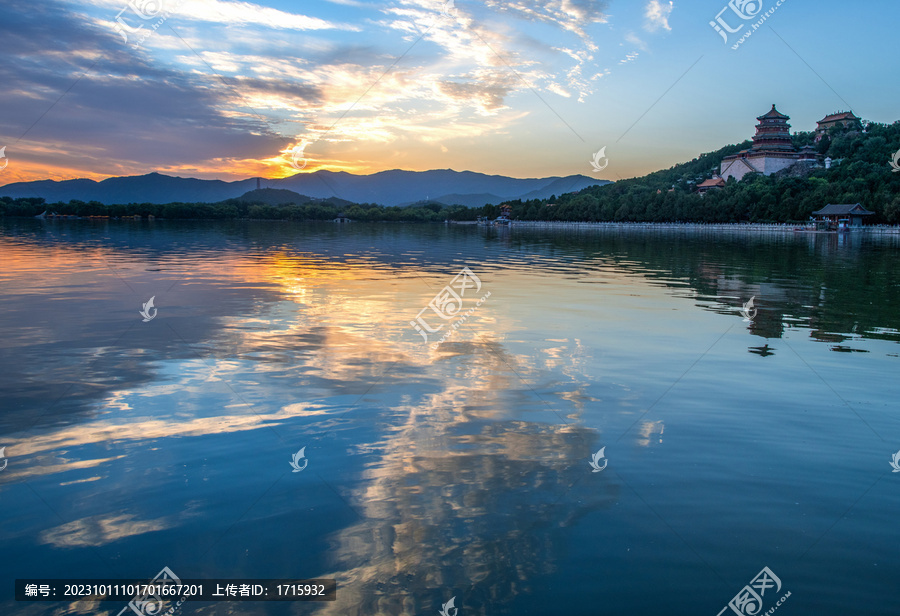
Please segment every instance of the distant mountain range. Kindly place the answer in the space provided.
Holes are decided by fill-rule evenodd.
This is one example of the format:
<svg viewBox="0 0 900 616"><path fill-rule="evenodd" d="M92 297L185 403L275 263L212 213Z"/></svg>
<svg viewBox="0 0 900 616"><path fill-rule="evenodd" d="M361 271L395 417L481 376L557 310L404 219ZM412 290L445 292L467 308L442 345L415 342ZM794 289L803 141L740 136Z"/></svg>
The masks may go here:
<svg viewBox="0 0 900 616"><path fill-rule="evenodd" d="M406 205L425 201L479 207L488 203L496 204L508 200L546 199L551 196L581 190L587 187L610 183L582 175L521 179L466 171L434 170L420 172L393 170L366 175L320 170L312 173L301 173L284 179L260 179L261 187L289 190L318 199L334 197L356 203L376 203L387 206ZM239 197L256 188L256 178L230 182L175 177L152 173L143 176L115 177L98 182L88 179L59 181L43 180L8 184L0 188L0 195L14 198L42 197L49 203L74 200L95 201L106 204L189 202L212 203Z"/></svg>

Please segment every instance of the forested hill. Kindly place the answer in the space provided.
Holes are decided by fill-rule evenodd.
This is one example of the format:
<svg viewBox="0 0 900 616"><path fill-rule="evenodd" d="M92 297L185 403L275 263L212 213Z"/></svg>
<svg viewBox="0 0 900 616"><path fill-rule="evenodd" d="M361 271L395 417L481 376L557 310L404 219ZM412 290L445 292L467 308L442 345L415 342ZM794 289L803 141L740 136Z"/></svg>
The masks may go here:
<svg viewBox="0 0 900 616"><path fill-rule="evenodd" d="M830 203L860 203L877 214L868 222L900 224L900 172L893 172L890 163L900 148L900 122L889 125L869 124L866 131L834 128L827 138L815 145L813 132L795 133L792 137L797 148L813 143L822 159L829 156L836 161L832 169L789 169L771 176L749 175L739 182L730 178L724 188L712 189L701 197L695 186L718 171L722 158L750 147L751 141L725 147L682 164L641 177L542 199L508 201L513 219L528 220L666 222L807 222L811 213ZM0 216L34 216L46 210L60 214L83 216L154 216L158 218L243 218L285 220L330 220L340 215L363 221L432 222L474 220L478 216L498 217L500 205L470 207L425 201L408 206L385 207L375 204L355 204L339 199L317 199L287 191L265 189L216 203L135 203L112 205L81 201L47 204L42 197L0 197Z"/></svg>
<svg viewBox="0 0 900 616"><path fill-rule="evenodd" d="M804 177L797 177L785 172L768 176L758 174L748 175L740 182L730 179L724 188L711 190L701 198L695 186L717 172L722 158L750 147L751 142L728 146L685 163L641 177L541 200L507 202L512 208L511 218L525 220L615 221L779 222L807 221L811 213L830 203L859 203L876 214L873 223L900 223L900 172L893 172L890 163L900 146L900 121L891 125L869 124L865 133L849 129L832 129L828 137L815 144L813 131L793 134L794 145L798 148L808 144L814 145L822 158L829 157L840 162L828 170L819 167ZM482 212L490 217L499 213L499 207L485 207Z"/></svg>

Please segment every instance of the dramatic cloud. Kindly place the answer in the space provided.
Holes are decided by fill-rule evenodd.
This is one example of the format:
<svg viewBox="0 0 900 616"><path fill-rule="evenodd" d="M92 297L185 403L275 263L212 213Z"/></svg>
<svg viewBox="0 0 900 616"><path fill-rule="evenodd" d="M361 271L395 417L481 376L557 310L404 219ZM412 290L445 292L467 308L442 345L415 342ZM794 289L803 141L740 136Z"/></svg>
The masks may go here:
<svg viewBox="0 0 900 616"><path fill-rule="evenodd" d="M497 71L477 71L459 80L446 80L438 82L438 89L441 94L461 104L475 105L479 112L486 115L503 107L504 98L516 84L518 80L512 75L507 72Z"/></svg>
<svg viewBox="0 0 900 616"><path fill-rule="evenodd" d="M439 143L445 152L452 140L469 140L508 133L514 124L545 106L584 103L619 58L609 58L598 67L595 25L608 23L606 3L595 0L522 0L446 5L435 0L390 0L386 3L343 0L304 4L294 11L257 3L221 0L168 0L158 3L130 5L122 0L48 0L37 5L20 0L8 0L0 30L5 45L17 53L0 65L0 79L9 86L1 92L0 145L7 145L10 164L0 182L48 177L55 179L139 174L151 171L232 179L255 175L281 177L294 173L286 153L302 145L310 171L323 168L360 172L376 171L389 158ZM149 17L138 12L144 6L165 9Z"/></svg>
<svg viewBox="0 0 900 616"><path fill-rule="evenodd" d="M108 14L109 26L113 28L117 16L134 28L143 23L149 27L153 24L157 15L170 14L177 18L225 25L240 26L254 25L269 28L296 30L325 30L332 29L354 31L361 30L358 26L335 22L305 15L278 10L255 3L245 2L232 2L221 0L161 0L128 2L127 0L90 0L73 3L73 8L91 6L108 10L103 13ZM138 13L144 6L147 12L144 16ZM147 14L155 18L150 20L144 19Z"/></svg>
<svg viewBox="0 0 900 616"><path fill-rule="evenodd" d="M656 0L651 0L645 8L646 23L645 28L649 31L656 31L660 29L671 30L668 20L674 8L674 4L671 0L667 3Z"/></svg>
<svg viewBox="0 0 900 616"><path fill-rule="evenodd" d="M517 14L523 17L555 25L567 31L574 33L593 47L593 42L585 29L586 25L596 23L605 23L608 18L606 11L607 3L596 0L530 0L506 1L488 0L486 5L496 10Z"/></svg>

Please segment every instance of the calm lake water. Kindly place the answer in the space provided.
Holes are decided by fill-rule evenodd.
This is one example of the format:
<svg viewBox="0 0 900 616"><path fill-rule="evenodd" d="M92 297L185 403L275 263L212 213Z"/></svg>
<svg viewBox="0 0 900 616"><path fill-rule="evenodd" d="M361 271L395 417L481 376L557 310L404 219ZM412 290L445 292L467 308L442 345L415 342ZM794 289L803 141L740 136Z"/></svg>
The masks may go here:
<svg viewBox="0 0 900 616"><path fill-rule="evenodd" d="M890 466L900 438L900 237L605 229L589 232L404 225L4 220L0 221L0 439L8 465L0 474L2 556L0 613L31 616L117 615L128 602L15 602L14 578L150 578L167 566L181 578L335 578L338 600L326 603L184 603L178 615L346 615L435 616L454 597L449 615L718 615L766 566L775 575L756 584L766 612L787 594L779 615L897 615L900 595L900 476ZM448 285L466 283L460 313L446 321L427 307ZM411 324L420 314L429 327L445 326L426 340ZM748 321L740 311L753 296L755 317ZM750 616L758 606L751 601L735 609Z"/></svg>

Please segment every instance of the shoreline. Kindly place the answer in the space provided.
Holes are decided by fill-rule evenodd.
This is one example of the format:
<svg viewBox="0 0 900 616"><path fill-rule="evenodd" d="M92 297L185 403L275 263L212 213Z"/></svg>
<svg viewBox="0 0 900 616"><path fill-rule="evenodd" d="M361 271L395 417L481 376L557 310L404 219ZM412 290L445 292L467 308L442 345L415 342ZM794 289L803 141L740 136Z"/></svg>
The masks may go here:
<svg viewBox="0 0 900 616"><path fill-rule="evenodd" d="M804 224L772 223L703 223L681 222L581 222L537 221L511 221L509 228L526 228L545 229L558 228L586 230L599 229L658 229L720 231L771 231L787 233L818 235L841 235L846 233L855 234L861 233L900 234L900 225L875 225L853 228L843 231L819 231L807 228Z"/></svg>
<svg viewBox="0 0 900 616"><path fill-rule="evenodd" d="M402 225L437 225L446 226L455 225L499 229L551 229L596 230L621 229L721 231L740 231L773 232L816 235L875 234L900 234L900 225L869 225L851 228L843 231L819 231L808 227L803 223L711 223L689 222L623 222L529 221L513 220L507 225L480 225L475 221L414 222L410 221L353 221L345 223L337 223L330 219L320 220L315 219L301 220L254 218L151 218L134 216L106 217L66 215L44 217L20 216L0 216L0 220L39 220L43 222L80 221L92 222L159 223L188 221L195 222L226 222L304 223L332 224L339 226L375 224Z"/></svg>

